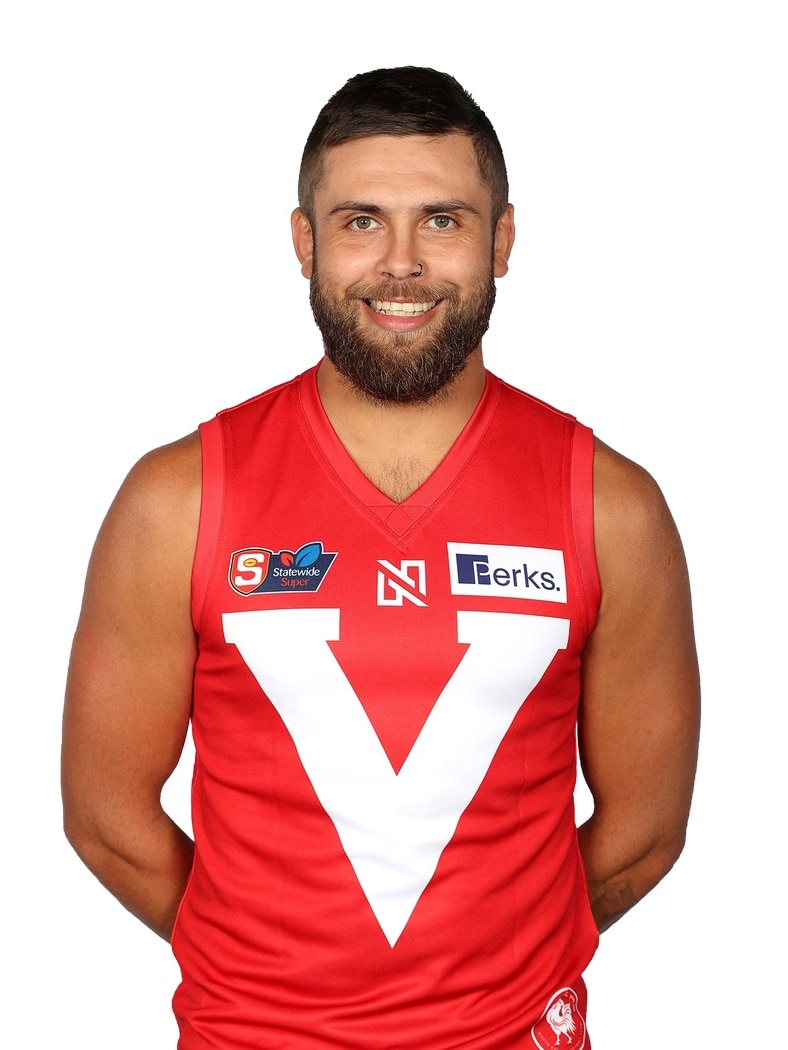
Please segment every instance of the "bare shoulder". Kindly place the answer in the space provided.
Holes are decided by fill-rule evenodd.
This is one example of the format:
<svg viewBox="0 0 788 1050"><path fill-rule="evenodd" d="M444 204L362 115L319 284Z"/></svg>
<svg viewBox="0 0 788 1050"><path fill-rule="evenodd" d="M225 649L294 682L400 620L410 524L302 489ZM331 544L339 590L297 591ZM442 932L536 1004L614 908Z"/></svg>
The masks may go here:
<svg viewBox="0 0 788 1050"><path fill-rule="evenodd" d="M120 502L128 513L138 514L143 517L161 514L177 508L176 522L183 521L186 511L199 501L201 484L201 452L199 434L195 432L177 440L149 451L137 461L127 475L114 502Z"/></svg>
<svg viewBox="0 0 788 1050"><path fill-rule="evenodd" d="M124 479L98 533L89 564L78 634L90 633L128 639L148 635L148 645L178 629L186 635L190 628L189 606L191 572L199 520L201 481L201 452L198 432L143 454Z"/></svg>
<svg viewBox="0 0 788 1050"><path fill-rule="evenodd" d="M635 595L638 578L641 574L684 571L685 565L681 541L672 513L656 480L646 469L596 439L594 463L594 507L596 552L603 592L618 584Z"/></svg>
<svg viewBox="0 0 788 1050"><path fill-rule="evenodd" d="M645 678L649 673L668 681L667 665L672 665L675 673L695 678L696 659L689 576L683 545L672 514L656 480L644 468L597 441L594 471L594 517L596 554L601 586L601 603L598 618L585 652L586 681L627 665L627 675Z"/></svg>
<svg viewBox="0 0 788 1050"><path fill-rule="evenodd" d="M658 489L656 481L644 468L595 437L594 442L594 481L597 495L602 497L606 506L616 502L625 503L630 496L652 496Z"/></svg>
<svg viewBox="0 0 788 1050"><path fill-rule="evenodd" d="M195 432L173 442L149 451L136 462L127 475L110 507L98 536L95 555L107 544L122 543L126 548L137 552L136 563L138 567L156 555L158 550L167 556L174 568L175 559L192 557L198 523L201 487L201 454L199 434Z"/></svg>
<svg viewBox="0 0 788 1050"><path fill-rule="evenodd" d="M193 431L185 436L147 452L138 462L137 467L147 467L163 477L180 478L187 478L193 481L198 480L201 462L199 431Z"/></svg>

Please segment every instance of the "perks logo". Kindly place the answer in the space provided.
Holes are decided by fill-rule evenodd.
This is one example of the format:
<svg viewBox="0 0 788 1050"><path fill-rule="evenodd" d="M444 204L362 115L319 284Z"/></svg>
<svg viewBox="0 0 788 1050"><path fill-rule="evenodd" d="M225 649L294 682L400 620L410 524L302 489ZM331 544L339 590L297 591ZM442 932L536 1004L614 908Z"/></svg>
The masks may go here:
<svg viewBox="0 0 788 1050"><path fill-rule="evenodd" d="M314 592L318 590L336 557L336 553L325 553L321 542L309 542L295 551L282 550L277 553L264 548L246 548L235 552L231 555L228 578L231 588L245 597L251 594L272 593Z"/></svg>
<svg viewBox="0 0 788 1050"><path fill-rule="evenodd" d="M452 594L527 599L563 603L567 602L565 569L562 550L482 544L447 543Z"/></svg>

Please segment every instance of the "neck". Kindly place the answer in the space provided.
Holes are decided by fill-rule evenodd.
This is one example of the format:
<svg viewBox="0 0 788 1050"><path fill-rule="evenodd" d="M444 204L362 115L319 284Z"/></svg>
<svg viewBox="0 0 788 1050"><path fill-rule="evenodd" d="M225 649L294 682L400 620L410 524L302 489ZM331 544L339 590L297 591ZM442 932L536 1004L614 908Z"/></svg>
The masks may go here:
<svg viewBox="0 0 788 1050"><path fill-rule="evenodd" d="M395 502L402 502L424 483L445 456L473 413L483 393L486 380L480 348L472 354L464 370L446 390L429 402L421 404L381 403L372 401L353 387L326 357L322 360L317 377L318 388L324 409L337 435L351 458L370 481Z"/></svg>

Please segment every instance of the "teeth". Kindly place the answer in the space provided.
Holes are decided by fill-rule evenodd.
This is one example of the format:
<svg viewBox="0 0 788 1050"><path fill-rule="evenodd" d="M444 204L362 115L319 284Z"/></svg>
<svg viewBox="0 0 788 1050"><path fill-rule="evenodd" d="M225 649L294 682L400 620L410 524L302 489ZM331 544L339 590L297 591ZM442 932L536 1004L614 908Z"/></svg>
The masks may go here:
<svg viewBox="0 0 788 1050"><path fill-rule="evenodd" d="M424 314L436 306L436 301L426 302L394 302L373 300L369 300L369 305L375 312L386 315L415 316Z"/></svg>

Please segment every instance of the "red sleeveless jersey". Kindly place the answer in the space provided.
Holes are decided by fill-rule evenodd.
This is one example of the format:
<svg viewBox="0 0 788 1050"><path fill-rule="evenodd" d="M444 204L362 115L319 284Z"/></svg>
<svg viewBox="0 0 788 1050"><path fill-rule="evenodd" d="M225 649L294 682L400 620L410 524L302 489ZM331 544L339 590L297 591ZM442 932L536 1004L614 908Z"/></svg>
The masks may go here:
<svg viewBox="0 0 788 1050"><path fill-rule="evenodd" d="M203 500L193 583L193 618L199 637L192 722L196 756L193 790L194 864L172 942L184 978L174 997L181 1050L275 1048L279 1050L501 1050L512 1047L587 1049L583 973L597 944L578 847L573 806L580 657L598 610L599 588L593 549L592 434L570 417L488 375L484 396L462 434L426 483L402 504L394 504L363 476L344 450L322 410L314 369L203 424Z"/></svg>

